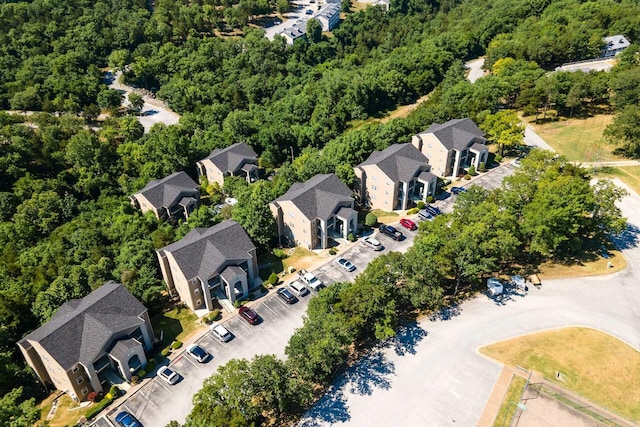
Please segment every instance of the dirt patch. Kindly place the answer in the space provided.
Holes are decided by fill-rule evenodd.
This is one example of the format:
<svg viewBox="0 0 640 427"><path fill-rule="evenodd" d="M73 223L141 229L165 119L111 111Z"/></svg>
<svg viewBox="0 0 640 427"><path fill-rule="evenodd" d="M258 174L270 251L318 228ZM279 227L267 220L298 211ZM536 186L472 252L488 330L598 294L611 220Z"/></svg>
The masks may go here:
<svg viewBox="0 0 640 427"><path fill-rule="evenodd" d="M524 397L523 402L526 407L525 411L519 411L518 427L552 427L561 426L584 427L598 427L603 425L576 410L565 405L552 398L542 394L538 394L528 389Z"/></svg>

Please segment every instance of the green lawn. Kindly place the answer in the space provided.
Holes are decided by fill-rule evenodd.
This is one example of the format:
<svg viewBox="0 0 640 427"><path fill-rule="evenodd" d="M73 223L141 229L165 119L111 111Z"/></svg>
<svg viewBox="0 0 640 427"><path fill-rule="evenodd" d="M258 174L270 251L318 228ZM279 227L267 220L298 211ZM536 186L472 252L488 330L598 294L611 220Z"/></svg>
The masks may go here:
<svg viewBox="0 0 640 427"><path fill-rule="evenodd" d="M540 372L548 379L636 422L640 420L640 352L614 337L593 329L576 327L542 332L497 343L480 349L482 353L511 366L521 366L529 370ZM563 381L557 380L555 375L559 372L563 375Z"/></svg>
<svg viewBox="0 0 640 427"><path fill-rule="evenodd" d="M613 150L617 147L605 141L602 135L605 128L613 119L613 115L597 115L584 119L571 118L571 119L562 118L558 121L541 124L536 124L532 121L529 123L544 140L559 153L565 156L571 161L589 162L626 160L620 156L614 155Z"/></svg>
<svg viewBox="0 0 640 427"><path fill-rule="evenodd" d="M189 308L174 308L174 309L162 314L155 316L151 320L154 331L157 336L163 333L162 343L165 347L175 340L183 341L189 336L202 326L198 322L197 316Z"/></svg>
<svg viewBox="0 0 640 427"><path fill-rule="evenodd" d="M510 425L511 420L515 414L519 402L526 384L526 380L520 376L514 375L511 381L497 415L493 424L493 427L501 427L505 425Z"/></svg>
<svg viewBox="0 0 640 427"><path fill-rule="evenodd" d="M640 166L627 166L623 167L607 167L600 169L594 177L616 177L618 178L634 190L638 194L640 194Z"/></svg>
<svg viewBox="0 0 640 427"><path fill-rule="evenodd" d="M283 261L273 253L263 253L258 256L258 265L260 278L264 281L268 279L271 273L280 274L284 269Z"/></svg>

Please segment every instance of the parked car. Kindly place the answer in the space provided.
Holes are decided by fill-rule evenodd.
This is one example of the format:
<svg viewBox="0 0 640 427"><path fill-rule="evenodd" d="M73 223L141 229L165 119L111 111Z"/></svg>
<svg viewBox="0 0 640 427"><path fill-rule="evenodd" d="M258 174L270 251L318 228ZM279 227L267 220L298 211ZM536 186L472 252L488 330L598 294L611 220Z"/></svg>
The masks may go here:
<svg viewBox="0 0 640 427"><path fill-rule="evenodd" d="M256 312L249 308L245 306L241 306L243 307L240 307L238 313L239 311L240 316L251 325L255 325L259 323L260 319Z"/></svg>
<svg viewBox="0 0 640 427"><path fill-rule="evenodd" d="M314 274L309 272L303 269L298 272L299 278L307 285L313 290L317 292L325 286Z"/></svg>
<svg viewBox="0 0 640 427"><path fill-rule="evenodd" d="M299 297L305 296L309 293L308 289L299 281L295 281L291 283L290 282L289 286L294 293Z"/></svg>
<svg viewBox="0 0 640 427"><path fill-rule="evenodd" d="M412 231L417 229L417 225L412 220L404 218L400 220L400 225Z"/></svg>
<svg viewBox="0 0 640 427"><path fill-rule="evenodd" d="M431 221L435 219L435 218L430 212L425 209L423 209L418 212L418 217L422 220L426 220Z"/></svg>
<svg viewBox="0 0 640 427"><path fill-rule="evenodd" d="M373 237L370 236L363 239L363 244L375 250L376 251L380 251L384 248L383 247L380 241L379 241Z"/></svg>
<svg viewBox="0 0 640 427"><path fill-rule="evenodd" d="M381 225L379 228L379 232L397 241L402 240L403 236L404 237L403 233L395 229L395 227L387 225Z"/></svg>
<svg viewBox="0 0 640 427"><path fill-rule="evenodd" d="M440 215L442 213L440 209L434 206L428 205L426 207L425 205L425 210L434 216Z"/></svg>
<svg viewBox="0 0 640 427"><path fill-rule="evenodd" d="M351 262L344 258L337 258L334 262L338 265L344 269L349 272L354 271L356 268Z"/></svg>
<svg viewBox="0 0 640 427"><path fill-rule="evenodd" d="M177 383L180 378L179 374L175 371L167 366L163 366L165 367L162 367L158 370L157 375L166 382L171 385Z"/></svg>
<svg viewBox="0 0 640 427"><path fill-rule="evenodd" d="M215 323L210 326L210 329L215 338L219 340L221 342L226 342L230 341L233 337L233 336L227 328L221 324Z"/></svg>
<svg viewBox="0 0 640 427"><path fill-rule="evenodd" d="M203 349L203 348L196 344L191 344L187 349L187 353L197 360L197 361L201 363L205 363L209 358L210 354Z"/></svg>
<svg viewBox="0 0 640 427"><path fill-rule="evenodd" d="M295 297L288 289L284 288L280 288L277 292L278 297L279 297L285 302L288 304L292 304L296 302L297 300Z"/></svg>
<svg viewBox="0 0 640 427"><path fill-rule="evenodd" d="M313 11L309 9L308 8L305 12L305 14L310 15L314 14L313 13Z"/></svg>
<svg viewBox="0 0 640 427"><path fill-rule="evenodd" d="M122 427L143 427L142 425L133 415L126 411L122 411L116 416L115 421Z"/></svg>
<svg viewBox="0 0 640 427"><path fill-rule="evenodd" d="M487 287L489 291L489 293L493 296L501 295L503 292L503 286L500 280L496 278L490 278L488 279L487 280Z"/></svg>
<svg viewBox="0 0 640 427"><path fill-rule="evenodd" d="M462 187L458 187L454 186L455 187L452 187L450 191L451 191L452 194L457 195L461 193L463 193L467 191L466 188Z"/></svg>

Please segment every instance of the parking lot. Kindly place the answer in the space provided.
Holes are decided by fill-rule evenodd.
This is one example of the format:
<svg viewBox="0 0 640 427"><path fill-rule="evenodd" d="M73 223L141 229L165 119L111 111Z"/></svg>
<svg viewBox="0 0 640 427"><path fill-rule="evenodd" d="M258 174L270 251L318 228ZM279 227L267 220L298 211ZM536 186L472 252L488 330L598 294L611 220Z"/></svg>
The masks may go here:
<svg viewBox="0 0 640 427"><path fill-rule="evenodd" d="M119 412L125 410L133 414L146 426L165 426L173 419L183 424L192 408L192 396L202 388L204 380L212 375L218 367L232 359L245 358L249 359L258 354L273 354L283 359L286 345L296 329L302 326L302 319L309 301L315 292L311 292L294 304L288 305L273 294L269 295L252 307L262 319L261 323L253 326L236 316L223 323L235 337L227 343L219 343L209 331L196 342L214 357L205 363L199 363L185 353L174 359L170 366L176 370L182 378L178 383L171 385L157 378L151 379L124 403L110 411L108 416L112 421ZM335 258L313 272L327 286L339 281L352 281L376 257L391 251L406 252L411 246L417 231L410 231L397 225L406 237L399 242L374 230L373 236L381 242L384 247L382 251L377 252L360 242L339 256L346 258L355 265L356 269L352 272L348 272L334 262ZM486 188L498 187L504 177L513 173L514 167L510 164L506 164L478 177L471 182L461 181L455 185L468 187L471 183ZM450 212L457 196L448 194L435 204L444 212ZM418 223L417 215L407 216Z"/></svg>
<svg viewBox="0 0 640 427"><path fill-rule="evenodd" d="M273 40L274 36L287 28L291 27L298 19L306 21L312 17L312 14L307 14L306 11L311 10L314 14L319 9L316 0L300 0L291 2L291 11L284 14L287 19L281 22L278 20L273 24L264 28L265 35L269 40Z"/></svg>

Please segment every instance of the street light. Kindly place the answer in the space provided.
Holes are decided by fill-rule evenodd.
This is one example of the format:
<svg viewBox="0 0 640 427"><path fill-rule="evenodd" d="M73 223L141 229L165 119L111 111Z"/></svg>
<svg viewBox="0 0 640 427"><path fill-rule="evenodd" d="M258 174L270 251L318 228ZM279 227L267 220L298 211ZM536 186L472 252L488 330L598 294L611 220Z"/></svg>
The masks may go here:
<svg viewBox="0 0 640 427"><path fill-rule="evenodd" d="M289 147L291 151L292 164L294 161L294 151L292 146Z"/></svg>

